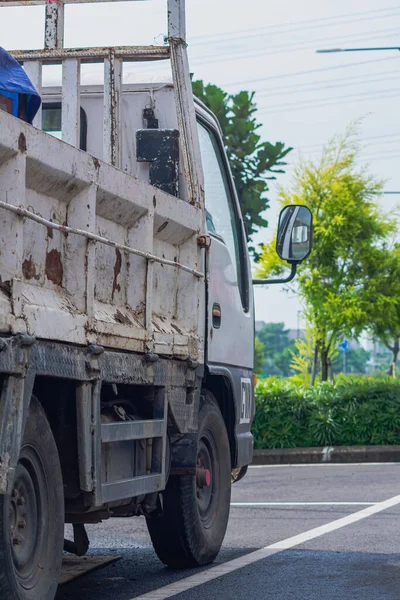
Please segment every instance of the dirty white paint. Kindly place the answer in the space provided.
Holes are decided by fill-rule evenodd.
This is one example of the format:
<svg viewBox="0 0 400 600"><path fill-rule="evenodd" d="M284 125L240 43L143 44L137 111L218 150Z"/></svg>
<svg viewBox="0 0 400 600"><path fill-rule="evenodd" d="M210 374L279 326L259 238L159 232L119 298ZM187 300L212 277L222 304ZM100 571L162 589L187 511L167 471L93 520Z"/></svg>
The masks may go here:
<svg viewBox="0 0 400 600"><path fill-rule="evenodd" d="M63 47L64 43L64 6L65 2L62 0L46 0L45 5L45 35L44 44L45 48L50 50Z"/></svg>
<svg viewBox="0 0 400 600"><path fill-rule="evenodd" d="M113 165L120 167L121 114L122 74L122 60L115 57L115 51L111 48L109 56L104 62L104 122L103 159Z"/></svg>
<svg viewBox="0 0 400 600"><path fill-rule="evenodd" d="M103 345L138 351L156 349L166 355L190 356L198 361L203 359L203 341L199 336L198 313L193 313L193 296L198 298L204 290L197 237L201 232L203 216L201 210L169 195L73 147L2 112L0 116L0 197L1 241L0 332L28 331L36 337L83 344L94 341ZM159 232L161 222L168 224ZM184 260L183 269L177 263Z"/></svg>
<svg viewBox="0 0 400 600"><path fill-rule="evenodd" d="M205 319L204 251L198 246L197 237L205 232L202 169L186 47L184 0L168 0L169 47L148 47L64 49L64 4L85 0L32 0L30 4L45 4L45 50L13 52L15 58L23 63L40 90L41 84L41 63L58 62L62 64L63 84L51 101L62 101L62 142L3 113L0 117L0 197L1 241L3 246L0 294L0 332L27 331L37 337L82 344L94 342L111 347L192 358L203 363ZM161 126L179 129L181 149L180 199L171 197L148 184L148 166L141 166L142 182L134 177L136 166L135 130L144 127L143 107L154 107ZM124 60L150 60L172 58L173 89L164 86L141 91L129 105L129 114L135 115L136 129L124 118L125 105L122 101L122 73ZM80 62L104 62L105 76L95 112L101 120L88 122L89 131L100 132L100 143L96 143L91 155L80 151L80 110L83 103L80 82ZM24 5L23 1L1 1L0 5ZM40 127L40 114L34 123Z"/></svg>
<svg viewBox="0 0 400 600"><path fill-rule="evenodd" d="M62 138L65 142L79 148L80 136L80 60L73 58L69 58L63 61L62 70Z"/></svg>

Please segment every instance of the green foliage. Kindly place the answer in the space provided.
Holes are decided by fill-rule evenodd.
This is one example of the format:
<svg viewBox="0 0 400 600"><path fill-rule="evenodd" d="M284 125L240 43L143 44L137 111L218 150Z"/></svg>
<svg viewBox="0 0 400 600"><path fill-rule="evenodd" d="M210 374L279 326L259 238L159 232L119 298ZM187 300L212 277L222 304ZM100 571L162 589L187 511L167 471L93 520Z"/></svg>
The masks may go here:
<svg viewBox="0 0 400 600"><path fill-rule="evenodd" d="M367 361L371 358L371 353L360 346L359 348L350 348L346 355L346 373L363 374L367 373L366 372ZM333 371L335 375L343 372L343 354L338 352L337 351L332 361Z"/></svg>
<svg viewBox="0 0 400 600"><path fill-rule="evenodd" d="M267 323L262 329L257 332L256 336L263 345L263 353L264 357L262 370L256 372L265 376L275 375L287 377L293 373L290 366L291 354L295 347L294 341L289 339L289 330L285 329L284 323Z"/></svg>
<svg viewBox="0 0 400 600"><path fill-rule="evenodd" d="M295 349L291 351L291 360L290 367L297 372L301 382L306 385L310 385L311 381L311 374L315 342L314 337L314 333L311 326L307 325L304 339L300 338L295 340Z"/></svg>
<svg viewBox="0 0 400 600"><path fill-rule="evenodd" d="M389 378L361 377L340 376L335 384L324 382L312 388L297 384L296 380L271 378L258 382L256 389L256 404L257 408L253 426L256 448L308 447L332 445L359 445L400 444L400 381Z"/></svg>
<svg viewBox="0 0 400 600"><path fill-rule="evenodd" d="M277 174L285 173L282 168L286 165L285 158L292 148L285 148L284 143L280 142L273 144L269 142L262 142L260 136L257 132L261 125L256 119L255 115L257 108L254 99L254 92L242 91L231 96L215 85L204 85L203 81L194 81L192 85L194 94L217 116L223 133L225 145L236 187L249 239L250 241L257 227L265 227L269 224L262 215L269 205L269 201L265 194L269 191L268 180L275 180Z"/></svg>
<svg viewBox="0 0 400 600"><path fill-rule="evenodd" d="M301 161L295 172L291 188L280 190L280 202L282 206L290 204L304 204L312 210L314 221L314 248L308 259L299 266L298 289L315 335L315 345L320 366L322 380L327 380L331 353L343 337L357 337L362 331L370 326L373 314L388 304L389 300L383 296L380 288L382 281L381 268L387 259L387 248L391 236L396 228L395 220L384 215L376 202L384 183L357 166L358 149L354 128L350 128L343 138L337 137L326 146L319 161ZM257 275L261 277L280 274L286 266L274 252L275 240L263 247Z"/></svg>
<svg viewBox="0 0 400 600"><path fill-rule="evenodd" d="M394 377L396 376L396 365L399 352L400 330L400 305L399 301L400 289L400 245L397 243L386 246L383 252L384 256L379 265L379 268L373 279L369 282L368 289L371 299L376 298L376 302L375 309L371 316L371 322L369 326L369 330L372 335L383 343L392 353L392 361L388 372Z"/></svg>
<svg viewBox="0 0 400 600"><path fill-rule="evenodd" d="M259 375L263 374L264 354L264 345L258 337L255 337L254 350L254 367L253 369L255 374Z"/></svg>

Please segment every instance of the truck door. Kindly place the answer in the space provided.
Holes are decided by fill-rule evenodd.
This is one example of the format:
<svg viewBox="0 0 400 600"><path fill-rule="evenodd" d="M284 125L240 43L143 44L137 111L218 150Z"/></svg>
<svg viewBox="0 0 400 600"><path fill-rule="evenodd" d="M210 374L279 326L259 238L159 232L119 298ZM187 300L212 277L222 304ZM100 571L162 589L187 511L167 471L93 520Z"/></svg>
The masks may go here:
<svg viewBox="0 0 400 600"><path fill-rule="evenodd" d="M240 210L220 133L212 122L198 120L198 127L204 176L207 231L211 238L208 269L209 277L207 287L208 302L207 349L207 365L224 367L230 371L230 377L240 397L250 394L249 389L254 349L253 300L251 290L251 276L243 223ZM245 393L241 387L241 383L246 387Z"/></svg>

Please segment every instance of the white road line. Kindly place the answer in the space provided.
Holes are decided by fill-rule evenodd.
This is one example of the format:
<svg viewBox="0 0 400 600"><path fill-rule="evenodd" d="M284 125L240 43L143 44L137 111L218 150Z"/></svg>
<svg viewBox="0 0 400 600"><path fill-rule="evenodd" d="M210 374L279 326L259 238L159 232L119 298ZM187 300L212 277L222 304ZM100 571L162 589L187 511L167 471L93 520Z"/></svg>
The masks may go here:
<svg viewBox="0 0 400 600"><path fill-rule="evenodd" d="M248 469L255 469L278 468L298 468L331 467L344 467L367 466L375 466L400 465L400 462L373 462L351 463L336 463L333 462L329 463L305 463L281 464L259 465L250 465Z"/></svg>
<svg viewBox="0 0 400 600"><path fill-rule="evenodd" d="M233 507L270 507L291 506L295 507L306 506L369 506L377 504L377 502L353 502L355 501L345 502L339 501L337 502L333 501L331 502L328 501L324 502L232 502L231 505Z"/></svg>
<svg viewBox="0 0 400 600"><path fill-rule="evenodd" d="M147 593L130 600L164 600L223 576L280 552L287 550L331 532L352 524L400 504L400 494L389 499L318 527L273 544L222 564L217 565L201 572Z"/></svg>

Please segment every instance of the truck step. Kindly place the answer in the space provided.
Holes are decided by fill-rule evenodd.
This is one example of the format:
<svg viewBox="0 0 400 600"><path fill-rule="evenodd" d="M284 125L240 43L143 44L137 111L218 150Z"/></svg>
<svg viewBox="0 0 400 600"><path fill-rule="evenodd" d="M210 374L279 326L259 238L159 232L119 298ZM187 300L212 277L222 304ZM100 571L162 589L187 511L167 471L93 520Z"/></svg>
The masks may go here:
<svg viewBox="0 0 400 600"><path fill-rule="evenodd" d="M164 419L158 420L150 420L130 421L107 423L103 423L101 426L101 441L104 443L118 442L123 441L162 437L164 429Z"/></svg>
<svg viewBox="0 0 400 600"><path fill-rule="evenodd" d="M101 488L102 492L102 499L104 503L110 502L124 498L135 497L163 490L164 480L162 474L149 474L113 482L102 484Z"/></svg>

